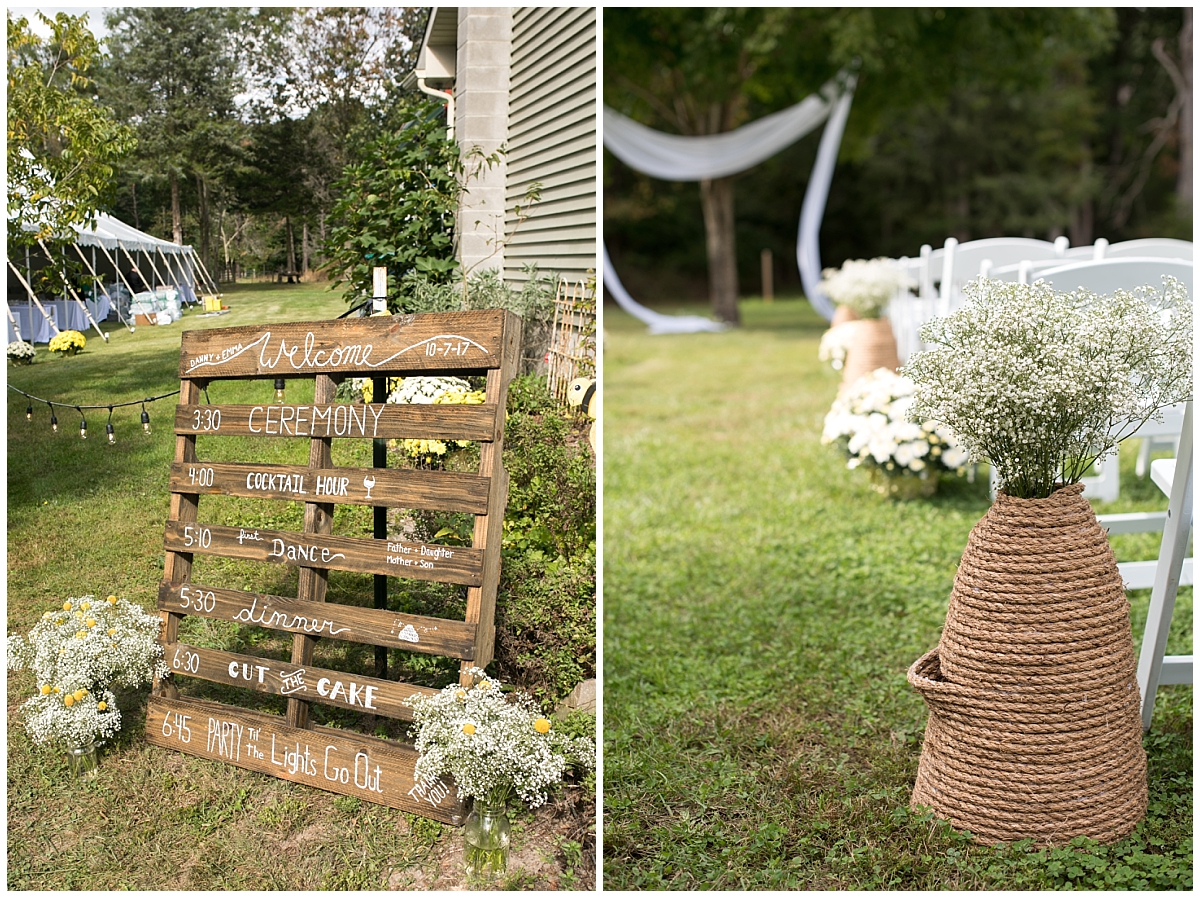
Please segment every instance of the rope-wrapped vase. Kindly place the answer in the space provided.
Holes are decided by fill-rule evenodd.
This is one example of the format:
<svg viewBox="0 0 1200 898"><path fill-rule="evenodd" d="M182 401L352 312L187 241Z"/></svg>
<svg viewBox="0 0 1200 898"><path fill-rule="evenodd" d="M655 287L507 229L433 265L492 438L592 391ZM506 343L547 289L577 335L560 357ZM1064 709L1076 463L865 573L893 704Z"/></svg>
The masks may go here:
<svg viewBox="0 0 1200 898"><path fill-rule="evenodd" d="M1040 845L1061 845L1080 835L1110 844L1128 835L1147 812L1148 786L1128 601L1114 555L1079 483L1059 490L1046 499L1020 499L1001 494L972 532L957 573L939 646L912 665L907 678L928 703L929 715L912 804L927 806L986 845L1028 838Z"/></svg>
<svg viewBox="0 0 1200 898"><path fill-rule="evenodd" d="M881 368L887 368L894 371L900 367L895 336L888 318L850 320L838 326L849 331L848 345L840 393L861 377Z"/></svg>

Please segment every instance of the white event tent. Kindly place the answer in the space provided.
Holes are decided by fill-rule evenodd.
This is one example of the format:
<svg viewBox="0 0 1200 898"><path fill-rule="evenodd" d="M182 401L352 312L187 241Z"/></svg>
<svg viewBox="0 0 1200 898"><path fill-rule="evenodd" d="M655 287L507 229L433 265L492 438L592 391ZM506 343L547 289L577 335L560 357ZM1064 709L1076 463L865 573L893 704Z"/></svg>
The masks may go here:
<svg viewBox="0 0 1200 898"><path fill-rule="evenodd" d="M74 225L75 238L65 251L67 260L75 262L85 273L99 278L100 286L87 297L70 288L68 295L52 298L36 296L32 287L34 271L52 265L61 265L63 260L54 260L44 242L27 249L24 258L8 259L9 279L7 294L9 341L46 342L60 330L73 329L82 331L107 317L112 308L127 325L129 298L160 290L174 290L182 304L197 303L197 293L219 293L191 245L180 245L149 235L107 214L99 213L90 225Z"/></svg>

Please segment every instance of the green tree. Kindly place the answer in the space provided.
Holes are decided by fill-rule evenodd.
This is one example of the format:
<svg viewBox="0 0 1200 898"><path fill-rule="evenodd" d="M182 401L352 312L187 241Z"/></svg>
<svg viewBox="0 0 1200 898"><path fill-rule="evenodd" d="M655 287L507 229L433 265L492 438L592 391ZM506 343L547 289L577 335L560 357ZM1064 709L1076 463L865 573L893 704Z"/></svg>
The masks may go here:
<svg viewBox="0 0 1200 898"><path fill-rule="evenodd" d="M42 240L57 240L69 233L70 225L90 221L110 195L115 165L136 146L133 130L116 122L112 112L94 99L89 73L101 55L100 45L87 27L87 16L75 17L59 12L53 20L39 13L39 19L51 29L51 38L45 42L30 31L28 19L8 17L7 193L10 247Z"/></svg>
<svg viewBox="0 0 1200 898"><path fill-rule="evenodd" d="M241 142L245 132L234 100L245 84L237 56L240 29L247 19L246 11L236 8L128 7L109 14L111 60L100 85L121 118L135 126L140 144L134 172L141 181L165 181L169 187L172 240L183 244L183 183L194 185L199 250L203 258L212 261L212 208L241 161Z"/></svg>
<svg viewBox="0 0 1200 898"><path fill-rule="evenodd" d="M454 258L453 223L462 186L462 166L457 145L445 138L445 126L439 105L422 99L413 99L407 124L396 131L385 131L367 148L362 161L348 166L334 188L339 197L330 215L331 227L324 251L335 286L349 284L348 298L353 300L371 295L372 267L387 266L391 282L404 291L407 280L416 274L440 283L449 282L458 266Z"/></svg>
<svg viewBox="0 0 1200 898"><path fill-rule="evenodd" d="M1111 44L1115 21L1111 10L971 8L967 9L856 8L775 10L769 10L613 9L605 15L605 103L652 126L688 133L684 113L728 128L799 101L856 58L862 64L822 232L827 258L873 254L882 243L897 243L908 253L916 252L915 232L923 230L938 240L1002 222L1043 231L1083 221L1082 200L1099 188L1089 163L1097 104L1087 70L1088 61ZM732 215L738 231L752 230L786 257L791 255L800 200L817 141L805 140L736 180L755 191L738 188L748 207ZM655 233L689 231L695 206L682 190L627 173L611 156L606 159L606 237L638 229L646 235L645 256L658 256ZM758 53L754 67L739 68L738 48ZM743 271L758 264L755 251L739 257ZM733 241L721 241L721 253L737 257ZM709 263L712 270L713 236L709 227ZM722 111L737 106L737 117Z"/></svg>

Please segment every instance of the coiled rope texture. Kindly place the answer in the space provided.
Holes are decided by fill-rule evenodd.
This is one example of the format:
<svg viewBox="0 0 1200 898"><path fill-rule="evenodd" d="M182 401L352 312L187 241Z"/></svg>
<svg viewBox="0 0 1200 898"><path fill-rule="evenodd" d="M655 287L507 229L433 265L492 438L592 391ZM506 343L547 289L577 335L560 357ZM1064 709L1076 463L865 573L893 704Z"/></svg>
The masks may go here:
<svg viewBox="0 0 1200 898"><path fill-rule="evenodd" d="M1018 499L1001 494L970 535L954 584L940 646L911 665L907 678L928 703L929 715L912 804L926 806L986 844L1030 838L1040 845L1060 845L1081 834L1108 843L1126 837L1147 812L1147 778L1128 602L1114 554L1078 483L1042 499Z"/></svg>

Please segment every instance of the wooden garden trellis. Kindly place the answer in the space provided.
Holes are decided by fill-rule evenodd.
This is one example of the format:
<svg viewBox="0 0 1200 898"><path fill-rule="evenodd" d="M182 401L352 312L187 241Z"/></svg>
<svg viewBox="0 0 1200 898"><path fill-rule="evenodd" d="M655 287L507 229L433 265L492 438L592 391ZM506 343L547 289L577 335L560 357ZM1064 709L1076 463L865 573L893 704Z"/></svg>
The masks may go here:
<svg viewBox="0 0 1200 898"><path fill-rule="evenodd" d="M560 404L565 404L570 383L579 376L595 376L595 347L596 311L594 288L582 281L571 283L564 279L559 282L556 296L550 348L547 357L547 375L550 392Z"/></svg>
<svg viewBox="0 0 1200 898"><path fill-rule="evenodd" d="M416 751L404 744L313 725L308 710L312 701L388 717L412 719L404 699L436 690L312 666L315 640L329 638L452 657L460 661L460 682L470 684L472 667L484 667L492 658L503 517L509 483L501 461L507 388L519 361L521 321L509 311L488 310L188 331L182 336L180 402L175 416L176 450L170 477L171 504L165 535L166 563L157 605L164 619L162 640L172 673L288 697L286 718L223 704L180 697L171 677L156 683L147 711L148 742L452 823L460 822L463 809L451 782L415 779ZM465 620L456 621L325 602L329 569L440 581L468 586ZM332 536L333 511L337 503L464 512L476 515L471 547L423 544L392 537L369 539ZM480 441L479 473L334 467L330 450L334 438L382 440L416 438ZM390 377L414 375L486 375L485 403L473 406L334 403L338 382L348 376ZM291 662L186 645L178 640L179 621L187 614L292 632ZM193 580L193 558L198 553L299 566L300 574L296 598L216 588ZM199 497L216 494L305 503L303 533L210 525L199 517ZM229 435L308 439L310 447L308 466L205 462L197 454L197 436L207 440ZM201 391L215 379L315 378L312 405L202 405Z"/></svg>

